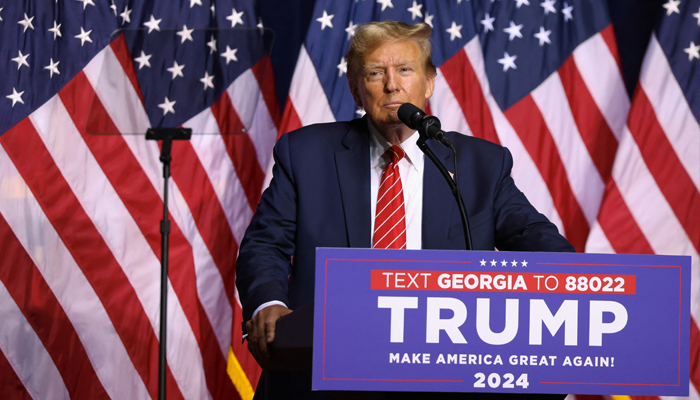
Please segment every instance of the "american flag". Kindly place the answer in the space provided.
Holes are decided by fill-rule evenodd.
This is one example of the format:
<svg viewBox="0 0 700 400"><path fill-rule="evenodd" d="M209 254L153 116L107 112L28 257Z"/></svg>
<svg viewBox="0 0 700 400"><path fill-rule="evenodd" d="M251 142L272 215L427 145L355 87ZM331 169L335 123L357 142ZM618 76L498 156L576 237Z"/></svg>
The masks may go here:
<svg viewBox="0 0 700 400"><path fill-rule="evenodd" d="M514 178L533 203L555 223L580 251L693 255L690 399L700 399L700 270L698 262L700 219L700 104L699 62L700 0L668 0L661 11L634 98L630 101L623 84L617 48L605 1L519 0L401 0L317 1L306 40L300 52L281 124L268 59L258 46L244 46L229 30L247 28L246 40L257 43L262 25L255 2L195 0L142 2L119 0L26 0L22 2L0 1L0 56L4 78L0 86L0 398L155 398L157 393L160 238L163 181L158 146L140 136L151 126L187 126L196 132L191 141L174 143L169 205L172 220L168 336L168 394L169 398L251 398L260 371L240 341L240 309L232 283L237 246L254 210L270 167L270 153L277 134L315 122L351 119L359 115L346 86L344 55L356 25L381 18L432 24L435 62L439 69L435 93L428 108L448 129L482 137L509 147L515 158ZM205 28L227 28L218 34Z"/></svg>
<svg viewBox="0 0 700 400"><path fill-rule="evenodd" d="M698 254L700 247L700 82L700 0L667 0L653 36L634 98L631 102L625 88L607 0L463 0L425 1L409 0L343 1L317 0L312 21L297 61L280 128L285 132L308 124L350 119L363 114L353 103L346 81L347 64L344 55L358 25L374 20L392 19L410 23L425 22L432 26L433 60L438 68L435 91L426 110L440 118L443 128L486 139L507 146L514 156L513 178L537 209L548 217L580 252L681 254L692 255L692 308L690 398L697 399L700 388L700 269Z"/></svg>
<svg viewBox="0 0 700 400"><path fill-rule="evenodd" d="M249 1L157 1L29 0L0 3L0 55L3 78L0 82L0 312L0 399L65 399L143 399L158 397L160 242L159 224L163 208L163 182L158 143L143 138L148 127L191 127L194 133L191 141L173 143L169 205L171 221L167 341L167 395L171 399L251 398L260 370L241 341L241 309L233 283L238 244L258 202L279 124L279 112L269 66L267 35L257 15L256 3Z"/></svg>

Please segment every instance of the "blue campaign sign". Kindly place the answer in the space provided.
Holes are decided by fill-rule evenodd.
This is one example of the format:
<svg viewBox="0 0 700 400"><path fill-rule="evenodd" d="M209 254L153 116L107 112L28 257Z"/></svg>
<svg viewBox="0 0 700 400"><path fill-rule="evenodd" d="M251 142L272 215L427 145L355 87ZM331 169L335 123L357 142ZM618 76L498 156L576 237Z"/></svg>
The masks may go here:
<svg viewBox="0 0 700 400"><path fill-rule="evenodd" d="M318 248L316 260L313 373L313 390L330 390L614 394L688 396L690 317L690 256L680 256L464 251L339 249Z"/></svg>

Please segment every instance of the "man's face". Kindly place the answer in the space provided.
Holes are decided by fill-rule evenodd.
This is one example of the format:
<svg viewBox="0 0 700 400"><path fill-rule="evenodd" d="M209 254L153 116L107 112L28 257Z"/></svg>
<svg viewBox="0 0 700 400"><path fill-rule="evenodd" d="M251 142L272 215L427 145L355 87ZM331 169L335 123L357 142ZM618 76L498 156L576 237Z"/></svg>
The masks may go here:
<svg viewBox="0 0 700 400"><path fill-rule="evenodd" d="M355 102L365 110L377 129L382 133L401 124L397 114L399 106L407 102L411 103L424 110L426 100L432 95L434 87L434 77L427 77L420 51L418 44L411 40L383 44L367 54L363 61L363 68L356 87L353 91Z"/></svg>

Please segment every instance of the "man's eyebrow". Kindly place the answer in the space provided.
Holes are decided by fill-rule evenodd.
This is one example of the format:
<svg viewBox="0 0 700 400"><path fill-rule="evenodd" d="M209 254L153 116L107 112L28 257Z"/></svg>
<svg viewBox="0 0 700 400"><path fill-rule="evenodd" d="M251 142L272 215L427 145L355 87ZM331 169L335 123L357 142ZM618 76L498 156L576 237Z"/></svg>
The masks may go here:
<svg viewBox="0 0 700 400"><path fill-rule="evenodd" d="M372 64L366 64L362 70L366 72L373 69L377 69L386 68L385 64L381 63L376 63ZM394 66L402 67L403 66L411 66L416 65L415 61L409 60L404 60L406 61L402 61L395 63L394 62Z"/></svg>

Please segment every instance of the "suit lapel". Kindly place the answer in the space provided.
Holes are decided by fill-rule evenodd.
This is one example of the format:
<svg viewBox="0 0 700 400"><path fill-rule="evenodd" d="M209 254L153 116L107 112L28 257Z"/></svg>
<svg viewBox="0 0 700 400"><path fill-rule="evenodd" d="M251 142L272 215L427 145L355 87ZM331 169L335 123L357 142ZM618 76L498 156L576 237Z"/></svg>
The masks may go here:
<svg viewBox="0 0 700 400"><path fill-rule="evenodd" d="M442 249L447 241L451 218L456 208L455 200L447 184L439 171L426 155L424 158L423 200L422 221L422 249ZM450 172L454 173L454 169L450 151L446 147L436 145L431 141L427 143L437 157Z"/></svg>
<svg viewBox="0 0 700 400"><path fill-rule="evenodd" d="M335 159L349 243L350 247L359 248L371 247L371 227L369 147L369 136L366 118L355 121L354 127L347 133L342 142L344 147L335 153Z"/></svg>

